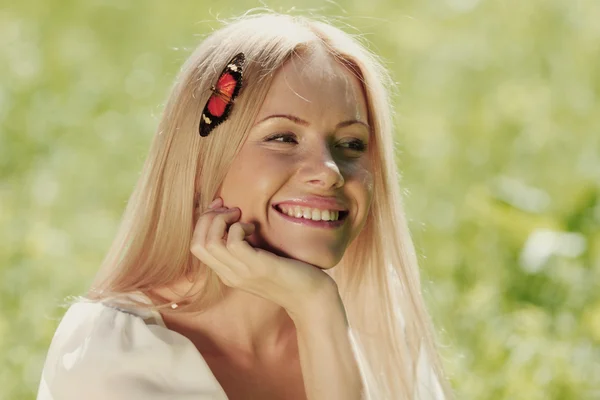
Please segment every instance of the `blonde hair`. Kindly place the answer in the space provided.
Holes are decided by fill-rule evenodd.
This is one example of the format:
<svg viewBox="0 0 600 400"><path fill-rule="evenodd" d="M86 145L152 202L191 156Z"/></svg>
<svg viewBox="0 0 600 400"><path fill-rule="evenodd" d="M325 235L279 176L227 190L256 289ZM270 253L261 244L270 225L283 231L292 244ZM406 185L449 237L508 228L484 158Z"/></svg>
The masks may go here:
<svg viewBox="0 0 600 400"><path fill-rule="evenodd" d="M395 160L391 106L387 89L392 83L385 69L376 57L353 37L326 23L302 17L271 13L241 17L208 36L185 62L174 84L137 185L127 205L119 231L88 294L89 299L101 300L120 293L127 293L165 286L184 277L206 275L206 283L200 292L190 296L190 309L200 310L218 301L223 295L225 287L216 274L190 253L190 245L197 203L203 211L215 196L234 158L240 149L265 98L274 74L289 58L301 51L323 48L359 77L364 87L374 139L369 147L372 152L374 181L372 210L363 229L348 248L339 264L328 272L337 283L351 325L354 344L359 350L359 360L369 399L413 399L415 395L419 356L423 357L432 382L421 398L434 398L433 390L441 390L450 398L450 390L443 373L430 320L421 293L417 260L403 209ZM211 93L209 89L229 59L239 52L244 52L247 59L244 71L244 87L227 122L219 126L205 139L198 135L200 114ZM166 302L156 307L168 310Z"/></svg>

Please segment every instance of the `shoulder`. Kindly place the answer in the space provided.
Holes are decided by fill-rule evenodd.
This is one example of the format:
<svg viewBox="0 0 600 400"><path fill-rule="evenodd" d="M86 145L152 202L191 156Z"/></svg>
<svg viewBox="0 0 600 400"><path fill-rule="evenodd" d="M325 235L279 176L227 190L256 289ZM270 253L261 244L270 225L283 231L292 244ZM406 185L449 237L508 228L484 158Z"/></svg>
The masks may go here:
<svg viewBox="0 0 600 400"><path fill-rule="evenodd" d="M121 303L93 302L84 300L71 305L58 326L51 343L42 374L38 396L38 400L103 399L117 400L122 399L227 399L203 358L187 338L162 326L148 314L134 308L125 306Z"/></svg>

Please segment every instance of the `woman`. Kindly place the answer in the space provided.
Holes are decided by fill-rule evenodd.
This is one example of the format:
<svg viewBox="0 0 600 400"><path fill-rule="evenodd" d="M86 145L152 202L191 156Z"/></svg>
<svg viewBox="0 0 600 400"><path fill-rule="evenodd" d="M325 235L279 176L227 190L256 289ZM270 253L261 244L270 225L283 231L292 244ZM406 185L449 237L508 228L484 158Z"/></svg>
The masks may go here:
<svg viewBox="0 0 600 400"><path fill-rule="evenodd" d="M433 330L420 293L418 267L403 211L394 160L391 114L386 88L391 84L380 62L353 38L328 24L292 16L271 14L244 17L209 35L186 61L174 85L141 176L125 212L121 228L90 291L68 309L51 343L37 398L72 399L436 399L450 396L435 345Z"/></svg>

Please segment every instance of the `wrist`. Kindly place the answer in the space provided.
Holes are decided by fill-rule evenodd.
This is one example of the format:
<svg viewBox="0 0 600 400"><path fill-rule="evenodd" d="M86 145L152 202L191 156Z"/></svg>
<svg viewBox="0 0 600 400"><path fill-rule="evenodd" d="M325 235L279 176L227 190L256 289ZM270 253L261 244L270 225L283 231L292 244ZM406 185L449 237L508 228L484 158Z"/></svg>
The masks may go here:
<svg viewBox="0 0 600 400"><path fill-rule="evenodd" d="M315 296L308 300L303 302L297 310L287 311L297 328L304 326L314 327L316 323L320 325L325 322L340 319L347 323L346 313L337 285L334 281L331 286L324 290L317 296Z"/></svg>

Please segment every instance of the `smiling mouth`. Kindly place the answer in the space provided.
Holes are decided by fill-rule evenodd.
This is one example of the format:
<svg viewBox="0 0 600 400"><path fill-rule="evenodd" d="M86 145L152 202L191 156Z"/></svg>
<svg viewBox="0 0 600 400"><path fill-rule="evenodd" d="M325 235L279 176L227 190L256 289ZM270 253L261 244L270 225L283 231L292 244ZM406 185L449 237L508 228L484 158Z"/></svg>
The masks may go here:
<svg viewBox="0 0 600 400"><path fill-rule="evenodd" d="M319 220L314 220L306 218L301 217L297 218L284 213L275 205L273 208L278 214L289 221L293 223L311 227L324 228L336 228L344 225L346 219L349 214L349 211L339 211L339 216L338 220L333 221Z"/></svg>
<svg viewBox="0 0 600 400"><path fill-rule="evenodd" d="M335 222L343 220L348 216L349 212L350 211L339 211L339 215L337 220L335 221L323 220L315 220L308 218L300 217L296 217L289 215L285 213L276 205L274 205L273 208L280 213L284 215L292 218L310 221L321 222Z"/></svg>

